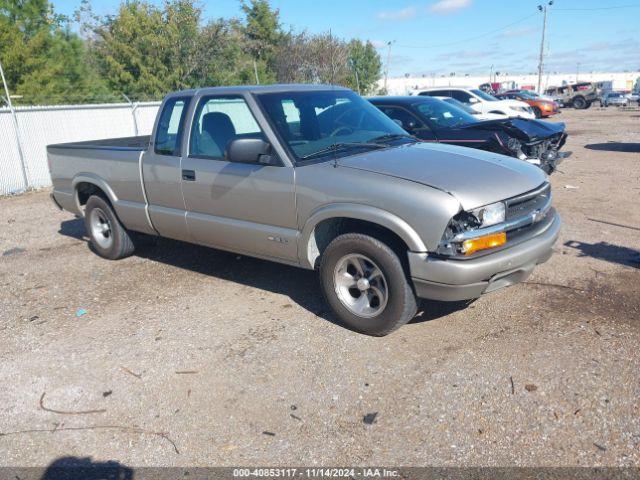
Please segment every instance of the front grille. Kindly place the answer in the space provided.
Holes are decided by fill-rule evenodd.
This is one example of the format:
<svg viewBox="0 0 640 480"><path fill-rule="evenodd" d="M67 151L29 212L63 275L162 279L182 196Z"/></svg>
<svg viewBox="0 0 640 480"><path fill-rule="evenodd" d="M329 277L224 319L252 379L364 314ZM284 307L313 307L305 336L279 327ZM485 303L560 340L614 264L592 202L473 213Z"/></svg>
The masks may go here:
<svg viewBox="0 0 640 480"><path fill-rule="evenodd" d="M543 208L549 201L551 197L551 187L549 183L545 183L544 185L532 191L510 199L506 201L506 219L507 221L523 217Z"/></svg>

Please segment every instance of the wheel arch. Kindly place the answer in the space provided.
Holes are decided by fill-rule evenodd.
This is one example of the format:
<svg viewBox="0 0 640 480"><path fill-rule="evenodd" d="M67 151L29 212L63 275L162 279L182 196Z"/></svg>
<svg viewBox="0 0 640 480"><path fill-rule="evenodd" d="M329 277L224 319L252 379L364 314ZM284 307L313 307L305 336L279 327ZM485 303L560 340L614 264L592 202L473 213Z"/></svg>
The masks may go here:
<svg viewBox="0 0 640 480"><path fill-rule="evenodd" d="M94 194L102 194L109 202L113 207L116 203L118 199L115 193L105 180L94 174L90 173L82 173L75 176L72 181L72 190L74 193L74 199L77 210L77 213L84 217L84 211L83 207L90 196Z"/></svg>
<svg viewBox="0 0 640 480"><path fill-rule="evenodd" d="M312 214L307 221L301 233L301 238L298 245L298 255L301 266L312 269L316 268L323 251L333 238L343 233L365 233L374 234L379 233L392 243L394 247L414 251L423 252L428 250L416 231L405 221L399 217L387 211L375 207L357 204L333 204L321 208Z"/></svg>

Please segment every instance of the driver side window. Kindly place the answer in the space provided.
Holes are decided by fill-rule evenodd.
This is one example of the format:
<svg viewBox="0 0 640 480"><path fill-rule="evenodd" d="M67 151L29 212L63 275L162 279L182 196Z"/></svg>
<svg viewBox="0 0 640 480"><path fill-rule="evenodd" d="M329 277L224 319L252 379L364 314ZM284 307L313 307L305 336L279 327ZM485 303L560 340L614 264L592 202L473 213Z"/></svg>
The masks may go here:
<svg viewBox="0 0 640 480"><path fill-rule="evenodd" d="M381 110L389 117L401 126L405 130L410 133L416 129L422 126L418 119L410 113L402 108L396 107L382 107Z"/></svg>
<svg viewBox="0 0 640 480"><path fill-rule="evenodd" d="M468 104L470 103L471 95L463 91L455 90L454 89L451 93L451 97L463 103Z"/></svg>
<svg viewBox="0 0 640 480"><path fill-rule="evenodd" d="M196 110L190 137L189 152L190 156L214 159L224 159L227 148L230 142L238 138L264 138L263 134L245 101L242 97L234 96L224 96L222 97L206 97L201 100Z"/></svg>

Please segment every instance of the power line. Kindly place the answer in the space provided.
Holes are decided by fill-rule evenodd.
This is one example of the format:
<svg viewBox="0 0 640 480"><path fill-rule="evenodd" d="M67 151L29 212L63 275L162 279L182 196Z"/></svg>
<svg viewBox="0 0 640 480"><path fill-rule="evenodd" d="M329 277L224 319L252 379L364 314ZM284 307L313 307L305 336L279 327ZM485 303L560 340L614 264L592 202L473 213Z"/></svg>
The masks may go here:
<svg viewBox="0 0 640 480"><path fill-rule="evenodd" d="M529 15L504 26L482 34L476 36L470 37L457 41L443 44L423 45L398 45L398 47L407 48L414 48L418 49L425 48L435 48L451 46L482 38L488 36L489 36L513 26L523 22L537 15L538 14L534 13Z"/></svg>
<svg viewBox="0 0 640 480"><path fill-rule="evenodd" d="M586 8L562 8L554 9L554 11L595 11L610 10L630 8L639 8L640 4L629 4L623 5L604 7Z"/></svg>

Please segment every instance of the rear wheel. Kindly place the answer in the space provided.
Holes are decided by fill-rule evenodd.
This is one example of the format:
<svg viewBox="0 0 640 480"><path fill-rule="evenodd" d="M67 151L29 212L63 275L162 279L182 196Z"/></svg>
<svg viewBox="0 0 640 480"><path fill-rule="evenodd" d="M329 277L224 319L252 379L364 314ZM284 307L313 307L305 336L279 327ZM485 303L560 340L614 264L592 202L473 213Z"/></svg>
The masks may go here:
<svg viewBox="0 0 640 480"><path fill-rule="evenodd" d="M368 335L384 336L410 321L415 316L417 309L416 299L400 259L389 246L377 239L363 234L343 234L334 239L324 251L320 268L320 277L324 295L334 314L348 327Z"/></svg>
<svg viewBox="0 0 640 480"><path fill-rule="evenodd" d="M85 209L85 226L94 250L101 257L113 260L124 258L131 255L134 250L134 245L129 233L120 222L110 204L101 196L93 195L88 199Z"/></svg>
<svg viewBox="0 0 640 480"><path fill-rule="evenodd" d="M576 109L586 109L588 104L584 97L576 97L573 101L573 107Z"/></svg>

